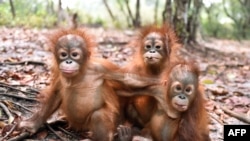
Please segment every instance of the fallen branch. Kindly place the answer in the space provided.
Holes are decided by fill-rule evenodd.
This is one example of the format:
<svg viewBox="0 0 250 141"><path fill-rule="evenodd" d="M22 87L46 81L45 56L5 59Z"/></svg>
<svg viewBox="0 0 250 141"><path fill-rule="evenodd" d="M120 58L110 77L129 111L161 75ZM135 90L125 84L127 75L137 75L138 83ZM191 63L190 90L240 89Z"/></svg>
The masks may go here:
<svg viewBox="0 0 250 141"><path fill-rule="evenodd" d="M223 125L225 124L211 113L209 113L210 117L217 121L219 124Z"/></svg>
<svg viewBox="0 0 250 141"><path fill-rule="evenodd" d="M40 65L45 66L46 64L42 62L32 61L23 61L19 62L6 62L0 63L0 65L31 65L29 64L36 65Z"/></svg>
<svg viewBox="0 0 250 141"><path fill-rule="evenodd" d="M123 41L116 41L118 42L110 41L99 41L101 42L97 42L101 45L111 44L114 45L125 45L129 42Z"/></svg>
<svg viewBox="0 0 250 141"><path fill-rule="evenodd" d="M18 85L18 84L6 84L6 83L2 83L0 82L0 84L5 84L6 85L12 86L12 88L15 88L15 87L29 87L27 88L27 91L31 91L35 93L39 93L40 91L37 89L36 88L32 88L31 86L25 84L20 84ZM27 92L28 94L29 92ZM26 92L26 91L25 91ZM33 93L32 94L33 94Z"/></svg>
<svg viewBox="0 0 250 141"><path fill-rule="evenodd" d="M36 94L24 91L21 90L11 86L8 84L0 82L0 85L3 85L1 86L9 88L13 90L19 91L26 94L34 95Z"/></svg>
<svg viewBox="0 0 250 141"><path fill-rule="evenodd" d="M61 127L58 127L58 129L65 133L66 134L67 134L74 138L78 138L76 135L66 130Z"/></svg>
<svg viewBox="0 0 250 141"><path fill-rule="evenodd" d="M41 92L35 88L27 88L27 90L32 91L35 93L37 93L37 94Z"/></svg>
<svg viewBox="0 0 250 141"><path fill-rule="evenodd" d="M1 108L2 107L4 111L7 115L9 120L8 119L9 123L10 124L14 119L14 118L10 111L9 110L6 105L1 102L0 103Z"/></svg>
<svg viewBox="0 0 250 141"><path fill-rule="evenodd" d="M29 109L24 106L23 106L18 103L11 101L11 103L16 105L24 109L29 112L34 113L33 111Z"/></svg>
<svg viewBox="0 0 250 141"><path fill-rule="evenodd" d="M16 128L17 126L17 124L13 125L13 126L9 132L7 132L7 134L2 138L0 138L1 141L8 137Z"/></svg>
<svg viewBox="0 0 250 141"><path fill-rule="evenodd" d="M36 101L37 103L37 99L33 98L28 98L16 95L5 93L0 93L0 95L9 96L9 97L13 97L26 100L32 101Z"/></svg>
<svg viewBox="0 0 250 141"><path fill-rule="evenodd" d="M221 106L221 109L227 114L238 119L239 120L247 123L250 124L250 120L249 117L248 119L246 115L241 113L237 113L233 111L228 109L228 108Z"/></svg>
<svg viewBox="0 0 250 141"><path fill-rule="evenodd" d="M19 135L15 137L9 139L8 141L19 141L27 138L30 134L29 132L24 132Z"/></svg>
<svg viewBox="0 0 250 141"><path fill-rule="evenodd" d="M46 123L46 125L49 129L51 131L60 139L63 141L66 141L66 139L65 139L56 133L56 132L50 125Z"/></svg>

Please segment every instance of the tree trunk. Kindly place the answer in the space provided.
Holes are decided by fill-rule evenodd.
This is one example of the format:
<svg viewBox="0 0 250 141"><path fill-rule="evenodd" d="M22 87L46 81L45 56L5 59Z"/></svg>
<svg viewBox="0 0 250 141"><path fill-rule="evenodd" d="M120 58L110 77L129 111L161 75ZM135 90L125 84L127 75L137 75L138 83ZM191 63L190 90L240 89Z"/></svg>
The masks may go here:
<svg viewBox="0 0 250 141"><path fill-rule="evenodd" d="M158 12L159 0L156 0L155 4L154 13L154 23L157 24L158 18Z"/></svg>
<svg viewBox="0 0 250 141"><path fill-rule="evenodd" d="M58 11L61 11L62 9L62 1L60 0L58 0Z"/></svg>
<svg viewBox="0 0 250 141"><path fill-rule="evenodd" d="M243 4L246 10L245 15L245 22L243 27L245 27L243 29L245 34L245 38L246 38L250 37L250 34L246 34L249 33L250 29L250 13L249 15L250 11L250 1L248 0L244 0L244 4Z"/></svg>
<svg viewBox="0 0 250 141"><path fill-rule="evenodd" d="M165 7L162 13L163 24L164 22L173 23L173 17L172 13L173 15L172 8L172 4L171 0L166 0L165 5Z"/></svg>
<svg viewBox="0 0 250 141"><path fill-rule="evenodd" d="M141 25L140 11L140 0L137 0L136 3L136 12L134 22L134 27L140 27Z"/></svg>
<svg viewBox="0 0 250 141"><path fill-rule="evenodd" d="M248 38L248 34L249 36L250 38L250 34L247 33L249 33L250 29L249 31L250 27L250 14L249 16L250 10L250 1L248 0L239 0L240 5L242 8L243 17L242 15L241 18L240 18L242 22L241 21L241 25L237 26L235 26L240 28L236 30L242 31L240 33L243 38L246 39Z"/></svg>
<svg viewBox="0 0 250 141"><path fill-rule="evenodd" d="M236 34L241 34L242 32L241 26L240 22L242 21L240 21L230 13L227 9L225 5L226 5L226 1L225 0L221 1L223 2L223 6L225 14L230 18L232 19L237 29L237 31L238 33ZM237 36L236 37L239 41L240 38Z"/></svg>
<svg viewBox="0 0 250 141"><path fill-rule="evenodd" d="M129 15L130 21L132 24L133 26L134 24L134 20L131 10L129 6L129 0L125 0L127 10Z"/></svg>
<svg viewBox="0 0 250 141"><path fill-rule="evenodd" d="M16 16L15 11L14 5L12 0L9 0L10 5L11 9L12 17L14 20L15 16Z"/></svg>
<svg viewBox="0 0 250 141"><path fill-rule="evenodd" d="M177 0L175 1L174 2L175 6L175 10L173 22L175 26L175 31L176 29L177 34L180 38L184 44L187 43L188 34L189 34L186 28L187 27L188 19L188 4L190 0Z"/></svg>
<svg viewBox="0 0 250 141"><path fill-rule="evenodd" d="M52 4L54 4L52 0L47 0L46 11L47 9L48 14L54 15L55 13L54 9L54 5Z"/></svg>
<svg viewBox="0 0 250 141"><path fill-rule="evenodd" d="M107 0L103 0L103 2L109 14L113 21L115 21L115 18L107 2Z"/></svg>
<svg viewBox="0 0 250 141"><path fill-rule="evenodd" d="M62 6L62 4L61 0L58 0L58 4L57 15L57 24L58 26L61 22L62 21L63 21Z"/></svg>
<svg viewBox="0 0 250 141"><path fill-rule="evenodd" d="M129 28L130 26L131 28L131 23L128 21L130 20L129 15L128 16L124 9L123 4L122 6L121 0L117 0L119 6L122 13L123 13L124 17L126 17L127 23Z"/></svg>
<svg viewBox="0 0 250 141"><path fill-rule="evenodd" d="M199 22L198 24L200 11L202 4L202 0L193 0L193 7L191 7L191 3L190 3L188 8L190 12L192 9L192 11L188 18L187 30L188 34L187 41L189 44L191 41L196 42L196 37L197 29L199 26Z"/></svg>
<svg viewBox="0 0 250 141"><path fill-rule="evenodd" d="M125 0L126 6L130 19L132 22L133 27L140 27L141 25L140 10L140 0L137 0L136 3L136 9L135 18L134 18L130 8L129 5L129 0Z"/></svg>
<svg viewBox="0 0 250 141"><path fill-rule="evenodd" d="M78 19L78 14L76 13L74 13L71 18L70 27L72 29L76 29L78 26L77 17Z"/></svg>

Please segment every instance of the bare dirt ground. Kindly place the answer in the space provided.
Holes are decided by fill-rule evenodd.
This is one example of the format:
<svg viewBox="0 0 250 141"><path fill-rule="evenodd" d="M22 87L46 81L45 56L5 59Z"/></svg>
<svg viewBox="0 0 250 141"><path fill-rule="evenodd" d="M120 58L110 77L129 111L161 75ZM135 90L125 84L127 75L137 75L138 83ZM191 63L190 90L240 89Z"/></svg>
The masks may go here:
<svg viewBox="0 0 250 141"><path fill-rule="evenodd" d="M34 29L14 28L10 29L2 27L0 30L0 132L0 140L6 140L10 139L17 140L22 136L26 136L15 130L15 122L21 118L28 118L36 109L38 104L36 98L39 90L47 86L50 82L50 73L49 69L50 63L50 57L49 48L46 37L52 30L45 29L41 30ZM194 59L199 63L201 72L200 81L205 87L205 93L208 99L206 108L210 116L210 136L213 141L223 140L223 125L232 124L250 124L250 41L238 41L211 39L199 40L199 45L189 46L183 47L180 52L183 58L190 58ZM133 48L126 45L135 35L135 31L130 31L106 30L102 28L87 29L95 36L96 40L99 44L94 55L98 57L106 58L117 64L122 66L130 59L133 54ZM60 140L59 137L60 136L68 140L77 139L83 139L74 132L68 132L62 127L56 125L58 124L50 124L29 139L36 140ZM53 121L58 119L54 116Z"/></svg>

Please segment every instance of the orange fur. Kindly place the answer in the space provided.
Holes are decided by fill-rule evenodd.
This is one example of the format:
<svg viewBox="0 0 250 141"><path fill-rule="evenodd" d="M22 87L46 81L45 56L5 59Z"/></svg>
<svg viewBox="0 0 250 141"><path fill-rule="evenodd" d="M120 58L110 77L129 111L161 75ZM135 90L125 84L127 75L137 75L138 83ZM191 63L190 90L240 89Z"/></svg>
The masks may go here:
<svg viewBox="0 0 250 141"><path fill-rule="evenodd" d="M73 30L65 31L63 30L56 33L51 39L52 51L54 55L55 62L52 72L52 76L51 85L43 91L41 92L40 101L42 105L38 112L33 115L30 119L23 121L18 126L27 130L32 133L36 132L41 125L60 107L65 115L70 127L79 131L84 131L88 130L93 133L92 139L97 140L112 141L115 130L118 123L119 113L119 107L118 98L111 87L110 83L101 77L105 71L118 69L119 68L107 61L90 58L90 49L95 46L90 37L85 31ZM64 75L63 69L59 69L59 65L67 59L73 62L76 67L76 61L80 67L76 74L72 75ZM81 52L78 51L81 60L74 59L72 52L73 52L81 47ZM62 48L62 45L65 51L64 59L60 59L58 51ZM59 38L63 39L63 44L57 46L60 42ZM66 69L70 69L70 62L68 65ZM82 39L81 41L78 37Z"/></svg>
<svg viewBox="0 0 250 141"><path fill-rule="evenodd" d="M159 70L159 72L155 74L158 75L168 66L170 61L172 60L176 60L176 52L181 46L182 45L178 43L179 40L170 24L165 24L159 27L155 25L151 25L143 27L139 32L136 40L132 43L136 45L131 45L137 47L136 50L135 59L131 60L133 61L133 65L129 64L128 70L138 73L142 75L146 75L147 76L151 74L153 70ZM147 64L144 63L142 58L144 53L143 50L144 46L144 42L143 41L146 36L151 33L153 33L154 32L162 36L162 40L165 44L164 49L165 47L166 53L166 59L165 63L160 66L160 68L147 68Z"/></svg>
<svg viewBox="0 0 250 141"><path fill-rule="evenodd" d="M128 65L123 68L123 72L134 73L144 77L160 78L162 72L167 69L169 65L171 60L176 60L176 52L180 46L178 39L170 25L165 24L160 27L153 25L147 26L141 29L135 41L133 41L131 46L136 46L136 52L132 61ZM156 107L157 103L156 100L149 96L134 96L129 98L127 104L125 104L126 114L128 119L134 124L141 127L144 127L146 123L150 120L152 113ZM156 65L152 65L145 62L143 57L146 52L145 48L147 36L152 33L155 33L160 36L160 39L162 43L162 49L161 53L162 59L160 63Z"/></svg>
<svg viewBox="0 0 250 141"><path fill-rule="evenodd" d="M172 122L174 120L172 119L168 117L164 120L164 124L163 124L158 128L160 129L164 128L163 126L167 127L167 128L171 129L172 133L169 138L174 141L209 141L208 121L208 117L207 113L205 109L205 103L204 92L200 84L199 85L197 81L197 84L193 84L195 85L195 94L194 99L190 99L192 100L187 111L181 113L180 117L179 117ZM169 70L164 73L162 79L164 80L168 80L167 85L167 90L165 94L168 107L172 107L171 103L172 99L169 97L171 92L169 91L172 83L169 79L169 75L174 67L178 65L181 65L181 71L187 71L192 73L197 80L199 77L199 70L195 63L191 61L192 62L185 62L173 63ZM160 132L164 134L163 130L158 132ZM174 123L172 125L168 124L170 123ZM155 123L151 123L152 125Z"/></svg>
<svg viewBox="0 0 250 141"><path fill-rule="evenodd" d="M131 95L136 97L140 95L149 95L145 98L154 98L158 100L153 103L144 98L135 100L140 103L137 107L139 112L141 115L137 116L137 120L144 122L144 127L142 131L142 135L147 138L151 138L156 141L210 141L209 135L208 124L208 115L205 109L205 103L204 92L198 80L199 78L199 70L193 61L187 62L176 62L171 64L168 69L164 71L160 77L164 83L161 85L152 86L142 89L134 90ZM145 122L146 116L149 116L147 121ZM186 106L185 110L183 110L183 106ZM129 136L127 133L124 137ZM145 111L139 111L139 110L143 109ZM126 92L122 93L125 95ZM143 115L142 119L140 116Z"/></svg>

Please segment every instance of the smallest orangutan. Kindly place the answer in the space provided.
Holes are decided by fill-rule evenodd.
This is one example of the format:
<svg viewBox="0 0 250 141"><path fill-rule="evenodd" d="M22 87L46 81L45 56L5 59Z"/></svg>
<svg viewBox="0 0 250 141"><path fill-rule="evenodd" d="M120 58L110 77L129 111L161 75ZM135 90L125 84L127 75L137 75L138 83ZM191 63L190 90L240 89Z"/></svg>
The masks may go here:
<svg viewBox="0 0 250 141"><path fill-rule="evenodd" d="M158 106L154 110L150 120L142 131L142 135L147 138L139 139L140 140L150 140L152 139L156 141L210 141L208 126L208 117L207 113L205 109L205 99L203 95L203 91L201 86L199 83L199 70L197 66L190 62L180 62L176 63L173 63L171 67L167 71L163 73L162 78L162 85L158 86L151 86L143 89L139 89L135 91L129 93L125 91L119 91L119 94L126 96L141 95L148 95L153 97L158 100ZM133 133L131 133L130 128L121 126L118 129L120 140L125 141L131 140Z"/></svg>

